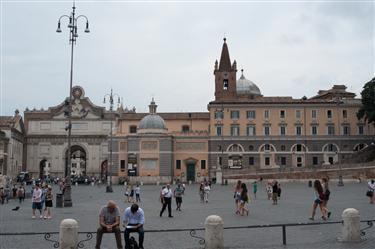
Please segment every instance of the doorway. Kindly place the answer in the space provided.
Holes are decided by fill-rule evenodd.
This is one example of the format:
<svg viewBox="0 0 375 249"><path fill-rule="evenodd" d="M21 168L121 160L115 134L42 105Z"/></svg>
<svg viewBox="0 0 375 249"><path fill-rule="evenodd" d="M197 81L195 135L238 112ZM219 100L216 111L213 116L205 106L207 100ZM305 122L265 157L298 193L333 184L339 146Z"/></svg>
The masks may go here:
<svg viewBox="0 0 375 249"><path fill-rule="evenodd" d="M187 176L186 180L189 181L195 182L195 163L190 163L188 164L187 165Z"/></svg>

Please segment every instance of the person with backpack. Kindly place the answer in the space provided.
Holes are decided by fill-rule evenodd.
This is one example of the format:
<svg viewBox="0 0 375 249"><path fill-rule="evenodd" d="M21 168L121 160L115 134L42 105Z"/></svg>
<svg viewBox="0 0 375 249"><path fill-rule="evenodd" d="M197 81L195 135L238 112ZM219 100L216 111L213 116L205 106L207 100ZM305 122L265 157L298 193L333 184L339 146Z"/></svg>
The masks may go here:
<svg viewBox="0 0 375 249"><path fill-rule="evenodd" d="M24 203L25 195L25 190L23 186L21 184L18 188L17 192L17 196L19 200L20 205L23 201Z"/></svg>
<svg viewBox="0 0 375 249"><path fill-rule="evenodd" d="M177 207L176 209L177 211L181 211L182 198L184 191L184 189L181 184L182 183L178 183L177 187L174 191L174 195L176 202Z"/></svg>

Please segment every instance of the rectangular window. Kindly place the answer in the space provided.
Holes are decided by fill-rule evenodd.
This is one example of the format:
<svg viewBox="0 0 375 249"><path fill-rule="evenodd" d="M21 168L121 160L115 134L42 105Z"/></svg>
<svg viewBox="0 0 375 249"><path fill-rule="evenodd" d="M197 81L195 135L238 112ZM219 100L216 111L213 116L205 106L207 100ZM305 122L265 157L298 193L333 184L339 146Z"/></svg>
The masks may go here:
<svg viewBox="0 0 375 249"><path fill-rule="evenodd" d="M301 110L296 110L296 119L301 119Z"/></svg>
<svg viewBox="0 0 375 249"><path fill-rule="evenodd" d="M270 145L269 144L265 144L264 147L265 152L266 151L270 151Z"/></svg>
<svg viewBox="0 0 375 249"><path fill-rule="evenodd" d="M270 126L266 125L265 127L264 125L264 135L265 135L269 136L270 134Z"/></svg>
<svg viewBox="0 0 375 249"><path fill-rule="evenodd" d="M363 125L359 125L358 128L358 133L359 135L363 135L364 133L364 126Z"/></svg>
<svg viewBox="0 0 375 249"><path fill-rule="evenodd" d="M281 119L285 119L285 110L280 110L280 117Z"/></svg>
<svg viewBox="0 0 375 249"><path fill-rule="evenodd" d="M248 125L247 128L247 136L255 136L256 134L255 125Z"/></svg>
<svg viewBox="0 0 375 249"><path fill-rule="evenodd" d="M137 126L133 125L129 127L129 132L133 134L136 133L137 133Z"/></svg>
<svg viewBox="0 0 375 249"><path fill-rule="evenodd" d="M269 110L265 110L264 113L264 117L265 119L269 119L270 113L270 111Z"/></svg>
<svg viewBox="0 0 375 249"><path fill-rule="evenodd" d="M239 119L240 115L240 112L238 110L234 110L232 111L231 112L231 119Z"/></svg>
<svg viewBox="0 0 375 249"><path fill-rule="evenodd" d="M254 165L254 157L249 157L249 165Z"/></svg>
<svg viewBox="0 0 375 249"><path fill-rule="evenodd" d="M265 157L265 165L268 166L270 165L270 158L269 157Z"/></svg>
<svg viewBox="0 0 375 249"><path fill-rule="evenodd" d="M223 82L223 90L228 90L229 86L229 82L228 79L224 79Z"/></svg>
<svg viewBox="0 0 375 249"><path fill-rule="evenodd" d="M256 118L256 114L255 110L249 110L251 111L247 111L247 119L255 119Z"/></svg>
<svg viewBox="0 0 375 249"><path fill-rule="evenodd" d="M343 114L343 118L346 119L347 117L347 110L343 110L342 112Z"/></svg>
<svg viewBox="0 0 375 249"><path fill-rule="evenodd" d="M219 156L218 159L218 163L221 167L222 165L222 157Z"/></svg>
<svg viewBox="0 0 375 249"><path fill-rule="evenodd" d="M221 111L216 111L215 114L215 119L223 119L224 117L224 112L220 110Z"/></svg>
<svg viewBox="0 0 375 249"><path fill-rule="evenodd" d="M332 110L327 110L327 118L330 119L332 118Z"/></svg>
<svg viewBox="0 0 375 249"><path fill-rule="evenodd" d="M201 169L204 169L202 170L206 169L206 160L201 160Z"/></svg>
<svg viewBox="0 0 375 249"><path fill-rule="evenodd" d="M313 126L312 125L311 130L312 135L317 135L318 133L318 129L317 128L319 127L315 126Z"/></svg>
<svg viewBox="0 0 375 249"><path fill-rule="evenodd" d="M181 169L181 160L176 160L176 169Z"/></svg>
<svg viewBox="0 0 375 249"><path fill-rule="evenodd" d="M286 135L286 127L283 125L284 126L280 126L280 135Z"/></svg>
<svg viewBox="0 0 375 249"><path fill-rule="evenodd" d="M328 125L327 128L327 134L330 135L334 135L335 133L335 129L334 125Z"/></svg>
<svg viewBox="0 0 375 249"><path fill-rule="evenodd" d="M296 135L301 135L302 133L302 127L300 126L296 126Z"/></svg>
<svg viewBox="0 0 375 249"><path fill-rule="evenodd" d="M239 136L239 125L231 125L231 136Z"/></svg>
<svg viewBox="0 0 375 249"><path fill-rule="evenodd" d="M125 164L126 166L125 161L126 160L120 160L120 168L121 172L124 172L125 170Z"/></svg>
<svg viewBox="0 0 375 249"><path fill-rule="evenodd" d="M221 136L222 134L222 126L221 125L217 125L216 128L216 134L217 136Z"/></svg>
<svg viewBox="0 0 375 249"><path fill-rule="evenodd" d="M311 115L312 119L316 119L317 117L317 110L312 110Z"/></svg>
<svg viewBox="0 0 375 249"><path fill-rule="evenodd" d="M318 165L318 158L319 157L315 156L311 159L313 159L313 163L312 161L313 165Z"/></svg>
<svg viewBox="0 0 375 249"><path fill-rule="evenodd" d="M286 157L282 156L280 159L280 161L281 165L285 166L286 164Z"/></svg>
<svg viewBox="0 0 375 249"><path fill-rule="evenodd" d="M342 126L343 135L350 135L350 126L346 125Z"/></svg>
<svg viewBox="0 0 375 249"><path fill-rule="evenodd" d="M183 125L182 128L182 132L186 133L190 131L190 129L189 125Z"/></svg>

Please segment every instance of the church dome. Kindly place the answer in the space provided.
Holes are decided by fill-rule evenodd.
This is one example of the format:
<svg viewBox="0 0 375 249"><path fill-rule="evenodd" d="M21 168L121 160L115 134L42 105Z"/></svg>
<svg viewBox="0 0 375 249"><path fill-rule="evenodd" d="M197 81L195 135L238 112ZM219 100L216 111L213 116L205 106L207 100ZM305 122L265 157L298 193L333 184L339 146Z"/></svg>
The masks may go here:
<svg viewBox="0 0 375 249"><path fill-rule="evenodd" d="M139 125L139 129L166 129L165 121L159 115L155 114L149 114L143 118L140 122Z"/></svg>
<svg viewBox="0 0 375 249"><path fill-rule="evenodd" d="M253 82L245 78L244 74L243 76L243 71L242 69L242 74L239 80L237 80L236 86L236 90L238 94L258 95L261 95L261 93L257 85Z"/></svg>
<svg viewBox="0 0 375 249"><path fill-rule="evenodd" d="M138 133L166 133L167 130L165 122L163 118L156 114L156 109L157 105L155 103L153 98L149 106L150 114L142 118L139 124L138 131Z"/></svg>

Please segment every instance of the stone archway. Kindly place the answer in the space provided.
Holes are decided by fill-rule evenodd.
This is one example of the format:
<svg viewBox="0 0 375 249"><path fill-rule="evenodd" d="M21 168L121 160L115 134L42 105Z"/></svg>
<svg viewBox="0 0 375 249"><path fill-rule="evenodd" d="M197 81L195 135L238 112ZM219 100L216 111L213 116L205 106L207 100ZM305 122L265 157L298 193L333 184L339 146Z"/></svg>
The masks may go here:
<svg viewBox="0 0 375 249"><path fill-rule="evenodd" d="M292 165L295 167L304 167L306 162L306 153L308 150L308 148L303 144L295 144L291 147L292 157Z"/></svg>
<svg viewBox="0 0 375 249"><path fill-rule="evenodd" d="M82 146L76 145L72 145L71 148L70 158L71 160L71 168L70 173L71 171L71 176L78 176L82 175L85 176L87 172L86 170L87 168L87 156L86 152ZM68 150L66 150L66 158L65 175L67 175L68 154Z"/></svg>
<svg viewBox="0 0 375 249"><path fill-rule="evenodd" d="M276 168L280 167L276 164L276 147L272 144L265 143L267 144L263 144L259 147L260 159L260 168Z"/></svg>
<svg viewBox="0 0 375 249"><path fill-rule="evenodd" d="M331 143L327 144L325 144L322 149L323 153L323 161L324 159L323 165L331 165L337 163L339 159L339 154L340 150L337 144Z"/></svg>
<svg viewBox="0 0 375 249"><path fill-rule="evenodd" d="M50 175L50 164L47 159L44 159L40 161L39 166L39 178L42 179L45 177Z"/></svg>

